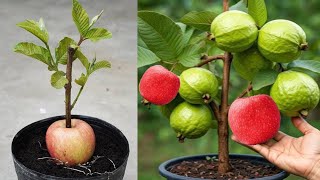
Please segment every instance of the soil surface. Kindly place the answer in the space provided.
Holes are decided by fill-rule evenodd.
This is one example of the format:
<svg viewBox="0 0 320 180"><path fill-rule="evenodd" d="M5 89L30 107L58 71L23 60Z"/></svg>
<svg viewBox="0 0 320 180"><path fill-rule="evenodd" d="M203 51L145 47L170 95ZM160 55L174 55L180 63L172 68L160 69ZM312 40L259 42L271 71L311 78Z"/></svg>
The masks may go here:
<svg viewBox="0 0 320 180"><path fill-rule="evenodd" d="M218 174L218 162L215 158L210 160L186 161L184 161L171 167L168 171L178 175L189 177L208 179L220 179L224 180L237 179L249 179L265 177L274 175L283 171L273 165L261 162L239 159L231 159L232 171L223 175Z"/></svg>
<svg viewBox="0 0 320 180"><path fill-rule="evenodd" d="M96 148L93 156L89 162L80 166L76 166L71 169L64 165L59 164L58 162L51 159L49 154L46 148L45 140L45 136L46 128L34 130L29 136L26 136L20 145L19 150L15 153L17 159L21 162L27 167L31 169L44 174L49 175L60 177L71 178L78 178L92 176L98 176L101 174L111 172L120 166L125 160L125 153L122 149L117 142L107 135L100 132L95 131L96 137Z"/></svg>

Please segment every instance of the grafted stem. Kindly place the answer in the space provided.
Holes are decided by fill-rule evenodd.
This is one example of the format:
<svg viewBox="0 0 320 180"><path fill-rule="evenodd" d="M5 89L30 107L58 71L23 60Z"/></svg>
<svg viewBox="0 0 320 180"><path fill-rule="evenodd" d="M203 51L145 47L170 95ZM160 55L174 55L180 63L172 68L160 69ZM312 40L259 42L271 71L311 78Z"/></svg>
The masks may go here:
<svg viewBox="0 0 320 180"><path fill-rule="evenodd" d="M68 83L65 86L65 104L66 122L66 128L71 128L71 108L72 110L71 103L71 91L72 73L72 67L73 57L75 50L74 48L68 47L68 57L66 71L66 78L68 79Z"/></svg>
<svg viewBox="0 0 320 180"><path fill-rule="evenodd" d="M71 86L72 80L72 69L73 57L77 50L77 48L68 47L68 54L66 70L66 77L68 81L68 82L65 86L65 112L66 124L66 128L71 128L71 111L80 95L82 91L83 87L80 90L76 98L76 99L72 105L71 104L71 92L72 84ZM80 35L80 38L77 44L79 47L84 40Z"/></svg>

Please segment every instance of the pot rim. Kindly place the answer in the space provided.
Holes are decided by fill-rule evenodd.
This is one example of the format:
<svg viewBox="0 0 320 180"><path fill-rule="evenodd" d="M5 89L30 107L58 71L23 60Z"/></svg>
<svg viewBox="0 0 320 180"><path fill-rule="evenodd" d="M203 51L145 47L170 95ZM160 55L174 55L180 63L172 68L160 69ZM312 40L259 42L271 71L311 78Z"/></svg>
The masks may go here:
<svg viewBox="0 0 320 180"><path fill-rule="evenodd" d="M58 179L65 180L74 180L75 178L67 178L55 176L44 174L34 170L27 167L17 159L13 151L13 143L15 139L19 137L20 134L29 129L34 125L44 123L50 120L55 119L55 121L61 120L65 118L65 115L57 115L59 116L54 116L39 120L32 123L26 126L19 130L13 138L11 144L11 153L14 161L16 165L18 165L24 169L26 169L33 174L35 174L41 177L45 177ZM127 163L130 151L129 144L129 143L126 137L118 128L104 120L97 118L85 115L77 115L73 114L72 116L71 114L71 118L77 118L81 120L85 119L89 119L94 121L101 125L101 124L105 124L115 129L124 140L126 145L126 149L124 150L128 151L124 157L124 161L119 167L114 170L110 172L103 173L102 175L91 177L86 177L84 178L83 179L94 180L95 178L107 175L111 175L121 170L120 166L121 167ZM82 178L76 178L78 179L82 179Z"/></svg>
<svg viewBox="0 0 320 180"><path fill-rule="evenodd" d="M179 157L171 159L168 160L160 164L158 168L160 175L166 178L170 177L176 180L204 180L206 179L199 178L195 178L182 176L172 173L171 172L167 170L167 168L173 165L189 159L196 160L202 159L207 156L218 156L218 154L199 154L197 155L192 155ZM247 159L249 158L254 160L267 161L264 163L266 163L273 164L269 162L266 159L259 155L249 154L229 154L230 157ZM256 178L256 180L265 180L277 178L281 178L279 177L285 178L289 176L288 172L282 170L280 173L274 175L261 178Z"/></svg>

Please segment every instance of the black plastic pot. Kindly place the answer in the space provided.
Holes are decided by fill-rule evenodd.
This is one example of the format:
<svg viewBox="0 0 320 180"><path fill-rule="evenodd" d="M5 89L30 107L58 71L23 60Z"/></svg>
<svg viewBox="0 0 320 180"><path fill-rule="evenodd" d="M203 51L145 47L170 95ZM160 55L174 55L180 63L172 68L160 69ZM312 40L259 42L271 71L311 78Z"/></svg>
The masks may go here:
<svg viewBox="0 0 320 180"><path fill-rule="evenodd" d="M20 148L21 151L21 142L24 142L30 133L36 129L41 128L47 128L54 122L58 120L64 119L64 116L58 116L52 117L35 122L25 127L17 133L13 139L12 146L11 145L12 154L16 172L19 180L71 180L75 180L79 179L84 180L119 180L123 179L129 154L129 146L128 142L126 138L121 131L112 125L102 120L95 118L87 116L77 115L72 115L72 118L80 119L85 121L91 125L97 135L97 132L102 133L108 138L114 139L117 144L125 154L123 158L123 162L112 172L97 176L89 176L82 178L68 178L56 177L51 175L47 175L28 168L18 160L17 152ZM99 146L99 144L96 145Z"/></svg>
<svg viewBox="0 0 320 180"><path fill-rule="evenodd" d="M163 163L159 166L159 173L168 180L203 180L205 179L197 178L187 177L174 174L167 170L169 169L174 165L179 163L183 161L188 161L205 160L207 156L211 157L213 156L217 156L217 154L204 154L206 155L201 155L189 156L181 157L169 160ZM271 166L271 163L267 161L267 160L260 156L252 155L244 155L232 154L231 153L230 158L235 159L245 159L258 162L261 163L270 164ZM267 177L260 178L256 178L256 180L281 180L289 176L289 173L285 172L286 171L281 171L281 172L275 175Z"/></svg>

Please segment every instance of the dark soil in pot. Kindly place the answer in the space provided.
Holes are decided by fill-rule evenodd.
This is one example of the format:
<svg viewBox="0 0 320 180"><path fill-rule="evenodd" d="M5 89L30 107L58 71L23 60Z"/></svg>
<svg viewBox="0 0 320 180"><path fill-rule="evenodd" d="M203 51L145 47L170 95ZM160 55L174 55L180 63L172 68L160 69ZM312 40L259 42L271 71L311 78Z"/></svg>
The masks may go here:
<svg viewBox="0 0 320 180"><path fill-rule="evenodd" d="M94 154L90 161L83 166L76 166L71 168L61 165L49 158L50 156L46 149L45 136L46 130L52 122L65 118L63 116L59 116L46 119L36 122L22 129L14 138L12 145L12 151L18 177L20 179L33 179L33 175L38 179L118 179L122 179L124 174L129 152L129 147L127 139L124 136L117 128L101 120L91 117L74 115L72 118L76 118L81 119L89 123L94 129L96 137L96 146ZM28 178L19 177L20 176L32 176ZM20 172L21 170L26 172Z"/></svg>
<svg viewBox="0 0 320 180"><path fill-rule="evenodd" d="M223 175L218 175L218 160L216 159L217 155L200 155L198 156L192 156L179 158L170 160L162 164L159 168L160 174L168 179L172 180L185 179L223 179L227 180L236 179L258 179L260 180L283 179L289 175L263 158L258 156L248 155L231 155L230 162L232 167L231 171Z"/></svg>

